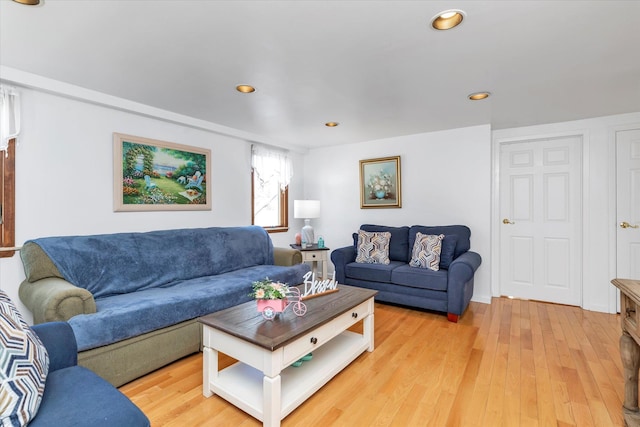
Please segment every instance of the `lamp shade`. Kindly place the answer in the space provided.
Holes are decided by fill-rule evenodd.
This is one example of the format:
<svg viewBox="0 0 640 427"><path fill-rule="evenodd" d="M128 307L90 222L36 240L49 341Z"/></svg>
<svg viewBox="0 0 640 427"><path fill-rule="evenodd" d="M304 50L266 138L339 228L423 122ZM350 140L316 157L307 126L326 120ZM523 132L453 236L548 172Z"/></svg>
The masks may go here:
<svg viewBox="0 0 640 427"><path fill-rule="evenodd" d="M294 200L294 217L297 218L309 219L312 218L320 218L320 201L316 200Z"/></svg>

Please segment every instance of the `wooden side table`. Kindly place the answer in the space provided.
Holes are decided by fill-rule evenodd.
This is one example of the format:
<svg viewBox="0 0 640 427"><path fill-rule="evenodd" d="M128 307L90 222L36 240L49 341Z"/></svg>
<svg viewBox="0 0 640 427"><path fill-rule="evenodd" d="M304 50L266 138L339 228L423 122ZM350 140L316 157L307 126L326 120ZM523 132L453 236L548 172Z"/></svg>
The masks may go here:
<svg viewBox="0 0 640 427"><path fill-rule="evenodd" d="M640 280L621 279L617 278L610 282L621 291L621 321L622 335L620 339L620 349L625 383L624 388L623 416L628 427L640 427L640 413L638 403L638 377L640 365Z"/></svg>
<svg viewBox="0 0 640 427"><path fill-rule="evenodd" d="M317 272L318 262L322 262L322 280L328 279L328 271L327 273L328 265L328 254L330 249L326 247L318 248L318 245L316 244L311 245L311 247L303 248L299 245L291 244L290 246L295 249L300 250L302 254L303 262L312 262L312 272L318 280Z"/></svg>

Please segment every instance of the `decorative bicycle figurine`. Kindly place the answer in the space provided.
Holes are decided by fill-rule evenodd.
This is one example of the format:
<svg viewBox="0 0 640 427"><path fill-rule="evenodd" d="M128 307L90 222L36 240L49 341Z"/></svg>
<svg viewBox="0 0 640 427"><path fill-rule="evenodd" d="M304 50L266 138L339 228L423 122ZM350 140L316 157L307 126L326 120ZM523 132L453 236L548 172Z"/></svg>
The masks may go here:
<svg viewBox="0 0 640 427"><path fill-rule="evenodd" d="M293 312L296 316L301 317L306 313L307 309L306 305L302 301L302 296L300 291L297 287L289 288L284 299L261 299L257 300L258 308L264 318L268 320L273 320L277 313L284 312L291 304Z"/></svg>

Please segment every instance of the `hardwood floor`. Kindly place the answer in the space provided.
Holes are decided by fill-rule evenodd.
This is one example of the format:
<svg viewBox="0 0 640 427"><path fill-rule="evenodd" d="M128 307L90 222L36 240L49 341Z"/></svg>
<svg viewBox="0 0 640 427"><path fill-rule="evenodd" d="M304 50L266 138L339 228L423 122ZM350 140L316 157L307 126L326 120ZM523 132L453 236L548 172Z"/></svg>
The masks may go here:
<svg viewBox="0 0 640 427"><path fill-rule="evenodd" d="M449 323L444 315L379 304L375 308L375 351L362 355L284 420L282 426L595 426L622 426L623 376L618 344L620 333L619 315L590 312L579 308L528 301L495 298L491 305L472 303L458 324ZM207 399L202 396L202 353L186 358L119 388L147 414L153 426L261 426L260 422L216 396Z"/></svg>

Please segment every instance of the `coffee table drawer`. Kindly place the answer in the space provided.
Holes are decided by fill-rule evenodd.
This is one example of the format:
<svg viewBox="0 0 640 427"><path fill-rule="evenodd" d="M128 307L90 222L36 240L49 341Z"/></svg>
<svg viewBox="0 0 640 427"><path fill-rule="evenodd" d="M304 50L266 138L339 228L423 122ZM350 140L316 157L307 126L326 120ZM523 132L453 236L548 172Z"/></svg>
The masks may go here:
<svg viewBox="0 0 640 427"><path fill-rule="evenodd" d="M324 344L354 324L372 314L373 310L373 299L363 303L346 312L320 327L304 335L283 348L283 365L286 366Z"/></svg>

